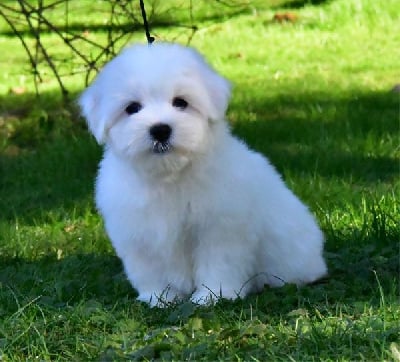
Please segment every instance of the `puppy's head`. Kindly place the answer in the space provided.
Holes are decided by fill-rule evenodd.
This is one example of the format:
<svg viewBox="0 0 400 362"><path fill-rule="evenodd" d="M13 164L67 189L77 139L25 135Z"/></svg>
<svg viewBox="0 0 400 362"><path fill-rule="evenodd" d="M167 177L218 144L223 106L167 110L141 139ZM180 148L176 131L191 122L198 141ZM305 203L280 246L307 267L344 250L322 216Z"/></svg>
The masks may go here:
<svg viewBox="0 0 400 362"><path fill-rule="evenodd" d="M87 120L89 128L99 143L106 144L120 155L131 159L138 158L149 160L178 158L190 159L191 155L205 152L209 146L216 126L223 122L230 92L229 83L214 71L197 52L192 49L175 44L156 43L151 45L136 45L126 49L106 65L91 85L85 90L80 99L82 111Z"/></svg>

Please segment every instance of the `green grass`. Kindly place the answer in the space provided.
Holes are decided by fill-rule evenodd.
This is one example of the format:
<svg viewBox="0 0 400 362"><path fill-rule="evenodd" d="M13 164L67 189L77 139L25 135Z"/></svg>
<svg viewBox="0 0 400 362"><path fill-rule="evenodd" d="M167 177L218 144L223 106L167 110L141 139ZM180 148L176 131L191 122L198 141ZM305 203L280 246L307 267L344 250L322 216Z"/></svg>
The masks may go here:
<svg viewBox="0 0 400 362"><path fill-rule="evenodd" d="M275 1L273 7L261 6L212 21L212 10L202 9L198 32L192 42L234 85L233 97L228 114L234 132L255 149L267 155L283 175L286 182L314 211L326 235L326 256L331 275L321 283L298 289L293 286L274 289L233 302L221 301L214 307L198 307L186 302L163 309L151 309L135 300L136 293L129 284L107 238L93 204L93 182L101 151L87 132L75 109L59 103L56 83L49 76L39 100L35 98L23 52L15 38L0 34L1 49L14 49L1 55L0 120L0 361L117 361L126 360L317 361L400 361L399 248L399 150L400 96L390 91L399 82L400 5L394 0L334 0L300 6L294 0L283 10L284 1ZM293 11L299 16L296 24L279 24L271 21L275 11ZM153 30L160 37L171 39L180 31L173 28L160 27ZM19 84L27 87L24 95L9 94L7 90ZM75 92L83 88L83 80L75 77L68 82ZM59 44L54 50L61 54L66 50ZM144 40L142 32L132 37Z"/></svg>

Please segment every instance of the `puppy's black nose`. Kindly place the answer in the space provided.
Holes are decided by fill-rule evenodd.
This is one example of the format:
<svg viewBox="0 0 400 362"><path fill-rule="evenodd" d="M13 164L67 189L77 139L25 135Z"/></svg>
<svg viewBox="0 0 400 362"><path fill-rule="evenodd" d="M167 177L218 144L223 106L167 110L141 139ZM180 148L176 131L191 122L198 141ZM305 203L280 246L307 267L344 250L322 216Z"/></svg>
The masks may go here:
<svg viewBox="0 0 400 362"><path fill-rule="evenodd" d="M156 141L162 142L166 142L169 138L172 132L172 128L167 124L159 123L150 127L149 132L152 138Z"/></svg>

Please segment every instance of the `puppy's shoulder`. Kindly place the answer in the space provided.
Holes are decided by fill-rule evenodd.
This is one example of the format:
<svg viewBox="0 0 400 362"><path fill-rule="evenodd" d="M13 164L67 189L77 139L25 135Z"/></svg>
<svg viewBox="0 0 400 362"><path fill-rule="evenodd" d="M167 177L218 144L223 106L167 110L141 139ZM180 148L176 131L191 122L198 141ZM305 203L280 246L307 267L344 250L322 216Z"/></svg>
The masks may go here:
<svg viewBox="0 0 400 362"><path fill-rule="evenodd" d="M281 182L281 177L269 160L265 155L251 148L242 140L233 136L232 137L229 148L227 152L227 157L226 164L230 164L231 169L233 170L233 174L238 178L250 183L259 181L264 182Z"/></svg>
<svg viewBox="0 0 400 362"><path fill-rule="evenodd" d="M266 165L271 166L271 165L267 157L261 153L249 147L247 143L241 139L231 135L230 145L229 147L230 151L230 155L237 161L234 163L243 162L245 167L247 165L250 167L258 166L259 167L266 167Z"/></svg>
<svg viewBox="0 0 400 362"><path fill-rule="evenodd" d="M117 156L110 150L106 149L104 153L103 158L99 165L99 171L98 178L110 178L118 180L119 179L124 180L129 180L129 182L132 182L138 178L132 167L125 161L121 159Z"/></svg>
<svg viewBox="0 0 400 362"><path fill-rule="evenodd" d="M109 151L106 151L102 160L100 163L96 183L96 197L98 204L105 204L109 205L122 203L141 203L141 201L147 193L143 184L132 167Z"/></svg>

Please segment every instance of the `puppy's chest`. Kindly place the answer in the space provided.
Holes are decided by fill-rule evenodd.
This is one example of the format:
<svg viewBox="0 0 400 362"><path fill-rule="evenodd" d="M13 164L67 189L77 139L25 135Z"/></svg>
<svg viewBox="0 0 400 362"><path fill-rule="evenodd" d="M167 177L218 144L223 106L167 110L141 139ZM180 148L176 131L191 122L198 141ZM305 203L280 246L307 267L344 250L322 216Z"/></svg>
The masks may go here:
<svg viewBox="0 0 400 362"><path fill-rule="evenodd" d="M152 204L154 205L149 205L149 209L157 210L153 215L153 216L157 215L156 218L160 228L164 230L167 237L181 243L182 242L195 241L197 231L202 221L203 217L198 200L191 198L185 198L180 195L174 195L170 193L167 198L159 199Z"/></svg>

